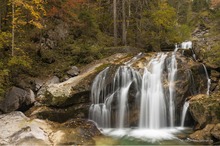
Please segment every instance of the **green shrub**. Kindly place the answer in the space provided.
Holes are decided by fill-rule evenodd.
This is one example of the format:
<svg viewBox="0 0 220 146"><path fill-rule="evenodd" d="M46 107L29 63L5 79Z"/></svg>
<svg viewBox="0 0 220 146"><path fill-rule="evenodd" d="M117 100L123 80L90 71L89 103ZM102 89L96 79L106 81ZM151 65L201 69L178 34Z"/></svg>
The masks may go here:
<svg viewBox="0 0 220 146"><path fill-rule="evenodd" d="M206 51L205 54L205 59L207 62L212 64L215 65L219 66L220 62L220 43L216 43L212 48L212 49Z"/></svg>

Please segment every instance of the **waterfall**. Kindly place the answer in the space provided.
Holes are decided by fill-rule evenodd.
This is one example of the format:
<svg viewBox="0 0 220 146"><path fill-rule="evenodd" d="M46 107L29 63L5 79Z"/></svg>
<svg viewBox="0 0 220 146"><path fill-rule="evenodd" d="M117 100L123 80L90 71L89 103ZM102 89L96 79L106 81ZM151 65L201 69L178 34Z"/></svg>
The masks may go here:
<svg viewBox="0 0 220 146"><path fill-rule="evenodd" d="M159 54L156 58L151 61L149 65L150 69L145 68L145 71L143 76L142 85L141 105L140 110L140 120L139 127L141 128L145 128L158 129L167 125L166 120L166 114L167 116L166 110L166 106L163 88L162 83L162 74L164 66L164 61L167 55L165 54Z"/></svg>
<svg viewBox="0 0 220 146"><path fill-rule="evenodd" d="M120 67L119 67L115 74L115 76L113 80L113 85L112 89L107 91L107 85L106 81L108 77L108 74L109 68L107 68L98 74L95 79L92 85L91 97L92 105L90 106L89 113L89 118L97 123L99 127L107 128L111 127L111 111L112 113L111 105L115 97L117 101L116 119L115 124L116 122L116 127L120 128L124 128L126 126L126 122L128 122L128 118L129 112L128 104L127 102L129 89L132 84L133 84L134 88L136 88L137 94L141 94L137 92L140 90L141 76L139 72L128 66L122 66Z"/></svg>
<svg viewBox="0 0 220 146"><path fill-rule="evenodd" d="M176 53L176 52L178 49L176 44L176 48L174 52L172 53L171 60L168 66L168 74L169 90L169 112L170 126L172 127L174 126L175 112L174 95L175 97L175 81L177 69Z"/></svg>
<svg viewBox="0 0 220 146"><path fill-rule="evenodd" d="M128 107L127 99L128 97L128 92L132 82L134 82L134 80L139 73L135 71L135 70L130 67L126 66L121 66L117 71L114 80L114 89L118 90L117 94L118 106L118 111L116 119L116 123L117 127L122 128L124 128L126 124L125 121L128 121L128 112L129 114Z"/></svg>
<svg viewBox="0 0 220 146"><path fill-rule="evenodd" d="M104 104L104 101L110 97L107 97L106 86L106 76L109 69L109 67L107 67L107 68L100 72L96 77L93 82L91 92L91 97L92 105L90 106L89 113L89 118L97 122L98 125L102 127L102 126L109 127L110 127L110 111L106 108L106 104Z"/></svg>
<svg viewBox="0 0 220 146"><path fill-rule="evenodd" d="M112 78L113 79L109 78L109 72L110 68L107 68L98 74L95 79L92 85L91 98L92 104L89 110L89 118L97 123L99 127L105 128L116 127L121 129L129 126L129 120L133 117L129 117L129 108L136 106L139 113L139 121L138 125L139 129L143 128L152 129L159 129L167 127L175 127L175 104L174 100L175 94L175 84L177 68L176 51L178 50L177 45L175 51L168 55L168 53L159 53L154 57L151 60L145 68L143 74L141 75L138 70L132 67L132 63L138 59L141 54L129 61L124 65L119 67ZM134 104L128 103L129 99L135 100ZM164 83L167 82L167 88L165 88ZM165 76L164 72L167 72L167 76ZM132 96L130 93L132 89Z"/></svg>
<svg viewBox="0 0 220 146"><path fill-rule="evenodd" d="M181 127L184 127L184 124L187 111L189 106L189 102L186 101L184 104L182 112L181 121Z"/></svg>
<svg viewBox="0 0 220 146"><path fill-rule="evenodd" d="M190 83L190 91L191 95L193 95L197 94L197 92L195 86L195 81L193 75L192 70L188 70L189 79Z"/></svg>
<svg viewBox="0 0 220 146"><path fill-rule="evenodd" d="M203 65L206 76L207 80L207 90L206 94L209 95L211 83L211 79L210 79L205 65L203 64L201 65Z"/></svg>

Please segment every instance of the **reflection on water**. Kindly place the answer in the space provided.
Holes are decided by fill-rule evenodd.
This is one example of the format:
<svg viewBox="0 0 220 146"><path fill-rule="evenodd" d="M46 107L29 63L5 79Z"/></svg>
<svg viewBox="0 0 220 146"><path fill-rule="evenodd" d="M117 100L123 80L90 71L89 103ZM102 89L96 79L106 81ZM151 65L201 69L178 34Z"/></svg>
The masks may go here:
<svg viewBox="0 0 220 146"><path fill-rule="evenodd" d="M190 141L187 137L191 132L192 134L192 129L190 128L174 127L176 128L162 129L157 130L149 129L135 129L137 128L131 129L132 128L118 129L109 128L107 129L101 129L102 133L106 136L101 138L96 139L96 144L101 145L201 145L208 144L208 142L204 141Z"/></svg>

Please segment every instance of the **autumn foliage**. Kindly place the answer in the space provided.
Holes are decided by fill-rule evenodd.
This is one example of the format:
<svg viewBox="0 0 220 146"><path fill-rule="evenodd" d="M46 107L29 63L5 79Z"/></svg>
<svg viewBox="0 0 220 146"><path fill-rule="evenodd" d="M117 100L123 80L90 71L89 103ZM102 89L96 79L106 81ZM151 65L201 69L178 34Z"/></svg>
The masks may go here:
<svg viewBox="0 0 220 146"><path fill-rule="evenodd" d="M77 9L79 9L81 5L85 3L87 1L83 0L66 0L63 2L55 0L49 0L48 2L50 6L50 7L47 12L47 17L51 18L55 17L56 18L60 18L66 20L67 16L69 18L67 19L72 18L76 17L76 13Z"/></svg>

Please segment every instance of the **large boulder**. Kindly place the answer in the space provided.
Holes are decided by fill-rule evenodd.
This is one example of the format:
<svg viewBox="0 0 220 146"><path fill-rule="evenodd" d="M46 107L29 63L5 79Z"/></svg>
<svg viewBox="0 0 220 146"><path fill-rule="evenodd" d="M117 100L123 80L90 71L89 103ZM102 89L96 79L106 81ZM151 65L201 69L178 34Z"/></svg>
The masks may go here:
<svg viewBox="0 0 220 146"><path fill-rule="evenodd" d="M196 128L199 129L203 128L208 124L216 124L220 122L220 95L219 93L215 93L210 96L208 96L204 94L200 94L192 97L189 101L190 105L189 106L189 110L193 118L196 122L197 123Z"/></svg>
<svg viewBox="0 0 220 146"><path fill-rule="evenodd" d="M52 84L56 84L60 83L60 81L58 77L56 76L51 76L53 77L49 77L49 78L44 80L36 79L35 80L35 89L37 92L37 96L39 96L43 95L46 91L48 86Z"/></svg>
<svg viewBox="0 0 220 146"><path fill-rule="evenodd" d="M94 137L101 136L100 132L92 121L81 119L76 119L70 120L62 124L36 119L31 119L26 117L23 113L19 112L12 112L9 114L0 115L0 145L94 145L95 143Z"/></svg>
<svg viewBox="0 0 220 146"><path fill-rule="evenodd" d="M80 71L78 67L74 66L72 66L70 70L67 71L67 74L72 77L79 75Z"/></svg>
<svg viewBox="0 0 220 146"><path fill-rule="evenodd" d="M39 120L31 120L24 115L23 113L19 112L12 112L9 114L0 115L0 145L29 145L33 144L40 145L47 145L51 144L50 139L49 141L49 136L52 132L52 130L51 126L47 123L43 121Z"/></svg>
<svg viewBox="0 0 220 146"><path fill-rule="evenodd" d="M197 131L192 134L189 135L189 139L190 138L194 140L205 141L209 141L209 143L212 143L213 142L211 133L212 129L216 126L214 124L210 124L208 125L204 128L205 129L199 130Z"/></svg>
<svg viewBox="0 0 220 146"><path fill-rule="evenodd" d="M127 54L116 54L109 57L99 61L94 62L86 66L85 66L81 69L81 73L77 76L69 78L68 80L63 82L54 84L50 84L46 86L44 91L37 94L38 96L38 101L41 103L52 106L60 107L67 106L75 104L75 102L85 102L85 100L88 104L90 101L89 96L90 98L89 92L90 94L90 86L92 82L95 77L95 75L110 64L113 63L118 64L116 63L121 63L121 60L123 60L126 58ZM83 97L85 98L80 98Z"/></svg>
<svg viewBox="0 0 220 146"><path fill-rule="evenodd" d="M219 141L220 141L220 123L219 123L215 125L211 132L211 135Z"/></svg>
<svg viewBox="0 0 220 146"><path fill-rule="evenodd" d="M210 144L214 143L215 145L215 143L219 144L220 140L220 123L216 124L209 124L205 126L206 127L200 130L198 130L191 134L189 136L190 139L200 141L205 141L210 143Z"/></svg>
<svg viewBox="0 0 220 146"><path fill-rule="evenodd" d="M4 113L8 113L16 110L20 108L23 108L24 106L28 106L34 103L35 101L35 95L32 90L29 89L28 91L17 87L12 87L6 94L6 95L3 101L0 102L0 110Z"/></svg>

